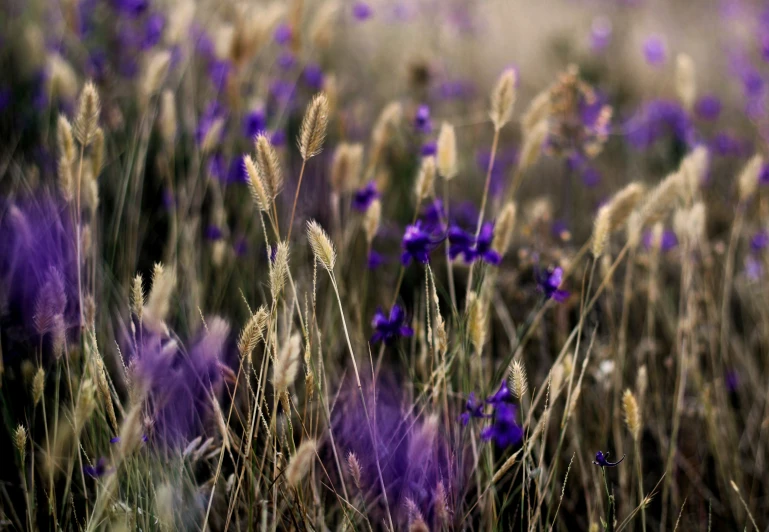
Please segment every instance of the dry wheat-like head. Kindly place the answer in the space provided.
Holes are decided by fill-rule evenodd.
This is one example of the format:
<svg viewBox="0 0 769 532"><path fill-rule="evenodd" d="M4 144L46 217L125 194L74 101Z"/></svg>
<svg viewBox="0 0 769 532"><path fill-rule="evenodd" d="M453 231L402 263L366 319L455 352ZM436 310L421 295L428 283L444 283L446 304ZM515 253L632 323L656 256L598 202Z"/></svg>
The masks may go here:
<svg viewBox="0 0 769 532"><path fill-rule="evenodd" d="M248 179L248 184L250 193L255 204L260 211L269 212L272 200L252 158L248 155L244 155L243 160L244 165Z"/></svg>
<svg viewBox="0 0 769 532"><path fill-rule="evenodd" d="M26 453L27 439L27 430L23 425L19 424L16 428L14 432L14 444L20 456L20 461L23 462L25 461Z"/></svg>
<svg viewBox="0 0 769 532"><path fill-rule="evenodd" d="M530 103L527 109L523 114L521 122L521 127L524 137L528 136L536 125L549 117L551 113L551 96L549 88L540 92Z"/></svg>
<svg viewBox="0 0 769 532"><path fill-rule="evenodd" d="M434 156L431 156L423 158L415 185L415 190L416 200L418 204L424 199L433 195L434 193L434 183L436 172L436 164Z"/></svg>
<svg viewBox="0 0 769 532"><path fill-rule="evenodd" d="M457 155L456 136L454 126L446 122L442 122L437 142L437 166L439 174L446 180L450 180L456 176L458 171L457 162Z"/></svg>
<svg viewBox="0 0 769 532"><path fill-rule="evenodd" d="M473 290L467 296L468 330L469 336L474 348L476 355L480 355L486 340L487 316L485 305Z"/></svg>
<svg viewBox="0 0 769 532"><path fill-rule="evenodd" d="M45 380L45 372L42 367L39 367L33 379L32 387L32 391L33 405L37 406L42 398L44 392Z"/></svg>
<svg viewBox="0 0 769 532"><path fill-rule="evenodd" d="M548 132L548 121L543 119L531 128L525 136L523 145L521 149L521 153L519 165L520 169L524 170L535 164L539 158L542 152L542 147L546 139Z"/></svg>
<svg viewBox="0 0 769 532"><path fill-rule="evenodd" d="M85 84L80 96L76 118L74 124L74 135L83 147L89 146L97 129L100 110L100 102L98 93L94 84L90 81Z"/></svg>
<svg viewBox="0 0 769 532"><path fill-rule="evenodd" d="M363 157L363 145L359 143L351 144L343 141L336 149L332 159L330 179L333 191L339 194L353 190L358 186L360 179Z"/></svg>
<svg viewBox="0 0 769 532"><path fill-rule="evenodd" d="M269 315L265 306L261 306L250 318L244 327L238 341L238 348L242 359L247 359L253 351L260 340L264 339L264 331L268 321Z"/></svg>
<svg viewBox="0 0 769 532"><path fill-rule="evenodd" d="M491 100L490 117L497 132L508 123L511 117L516 95L515 91L516 75L514 69L508 69L502 73L495 86L491 94Z"/></svg>
<svg viewBox="0 0 769 532"><path fill-rule="evenodd" d="M143 285L143 279L141 273L137 273L133 280L132 287L132 310L137 317L141 322L143 315L143 310L145 303L145 299Z"/></svg>
<svg viewBox="0 0 769 532"><path fill-rule="evenodd" d="M623 411L626 424L635 442L639 440L641 428L641 416L638 404L634 395L630 389L626 389L623 394L622 401Z"/></svg>
<svg viewBox="0 0 769 532"><path fill-rule="evenodd" d="M328 101L325 93L318 93L309 105L302 122L299 138L299 145L300 153L304 161L305 161L321 152L326 132L328 121Z"/></svg>
<svg viewBox="0 0 769 532"><path fill-rule="evenodd" d="M287 392L288 388L296 378L300 363L301 337L298 333L291 336L278 353L273 369L273 385L279 397Z"/></svg>
<svg viewBox="0 0 769 532"><path fill-rule="evenodd" d="M348 468L355 484L356 488L361 491L362 468L356 454L352 451L350 451L347 456L347 460Z"/></svg>
<svg viewBox="0 0 769 532"><path fill-rule="evenodd" d="M269 138L263 134L259 134L255 140L256 160L255 159L256 167L263 182L268 188L268 193L270 197L274 198L280 193L283 187L283 177L280 164L277 153Z"/></svg>
<svg viewBox="0 0 769 532"><path fill-rule="evenodd" d="M516 214L516 204L512 201L508 201L503 207L499 215L495 230L494 238L492 242L492 247L501 257L505 254L509 248L515 230Z"/></svg>
<svg viewBox="0 0 769 532"><path fill-rule="evenodd" d="M690 56L684 53L679 53L676 59L675 86L677 94L685 109L691 110L695 102L697 89L696 78L696 72L694 62Z"/></svg>
<svg viewBox="0 0 769 532"><path fill-rule="evenodd" d="M146 103L160 88L163 83L168 71L171 61L171 52L167 50L160 50L152 54L147 62L141 83L142 97Z"/></svg>
<svg viewBox="0 0 769 532"><path fill-rule="evenodd" d="M509 387L515 397L519 399L526 395L528 388L528 383L525 369L519 359L511 364L509 372Z"/></svg>
<svg viewBox="0 0 769 532"><path fill-rule="evenodd" d="M73 134L71 124L64 115L59 115L57 123L57 145L61 159L71 164L75 159L75 147Z"/></svg>
<svg viewBox="0 0 769 532"><path fill-rule="evenodd" d="M329 272L332 272L336 261L336 252L333 243L323 228L314 220L307 221L307 234L310 245L316 258Z"/></svg>
<svg viewBox="0 0 769 532"><path fill-rule="evenodd" d="M104 145L105 141L104 132L101 127L97 127L93 139L91 147L91 161L92 177L94 182L101 172L103 166L104 152Z"/></svg>
<svg viewBox="0 0 769 532"><path fill-rule="evenodd" d="M363 223L368 245L370 246L379 229L381 218L382 207L380 200L375 199L369 206L365 214L364 221Z"/></svg>
<svg viewBox="0 0 769 532"><path fill-rule="evenodd" d="M739 197L741 202L745 202L753 196L758 188L759 178L763 164L763 158L760 154L756 154L747 163L739 175L738 180Z"/></svg>
<svg viewBox="0 0 769 532"><path fill-rule="evenodd" d="M308 439L303 441L296 450L295 454L291 458L285 472L285 478L288 485L295 488L298 486L308 473L314 460L316 452L316 442L312 439Z"/></svg>
<svg viewBox="0 0 769 532"><path fill-rule="evenodd" d="M271 293L273 301L277 301L285 286L286 280L288 273L289 247L286 242L279 242L275 254L275 258L271 266L269 274Z"/></svg>
<svg viewBox="0 0 769 532"><path fill-rule="evenodd" d="M156 263L153 270L152 286L143 313L146 316L157 324L164 322L170 309L170 298L176 282L175 276L172 271L167 269L160 263Z"/></svg>
<svg viewBox="0 0 769 532"><path fill-rule="evenodd" d="M158 124L160 135L166 147L171 147L176 139L178 123L175 97L173 91L167 89L163 91L160 100L160 106Z"/></svg>

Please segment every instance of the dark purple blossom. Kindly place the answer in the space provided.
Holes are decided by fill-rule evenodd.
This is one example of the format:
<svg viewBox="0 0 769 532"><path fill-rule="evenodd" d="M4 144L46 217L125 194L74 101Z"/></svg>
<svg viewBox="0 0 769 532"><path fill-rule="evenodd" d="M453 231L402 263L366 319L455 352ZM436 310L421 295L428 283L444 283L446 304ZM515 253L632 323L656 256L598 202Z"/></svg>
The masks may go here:
<svg viewBox="0 0 769 532"><path fill-rule="evenodd" d="M149 0L113 0L113 3L116 10L133 18L137 18L144 14L148 9L150 4Z"/></svg>
<svg viewBox="0 0 769 532"><path fill-rule="evenodd" d="M94 478L99 478L112 471L108 466L107 458L101 456L94 465L87 465L83 467L83 473L87 476Z"/></svg>
<svg viewBox="0 0 769 532"><path fill-rule="evenodd" d="M414 127L417 132L425 134L429 134L432 130L432 126L430 113L430 109L427 105L423 104L418 107L415 115L414 122Z"/></svg>
<svg viewBox="0 0 769 532"><path fill-rule="evenodd" d="M205 238L212 241L216 241L220 240L223 236L223 232L221 228L216 225L211 224L206 227L205 234Z"/></svg>
<svg viewBox="0 0 769 532"><path fill-rule="evenodd" d="M696 101L694 108L696 114L700 119L710 121L716 120L719 117L722 107L720 99L714 95L710 94L705 94Z"/></svg>
<svg viewBox="0 0 769 532"><path fill-rule="evenodd" d="M475 393L471 392L468 397L465 407L465 411L458 417L465 427L472 418L482 418L489 417L483 412L484 406L484 402L476 398Z"/></svg>
<svg viewBox="0 0 769 532"><path fill-rule="evenodd" d="M480 258L485 262L492 265L498 265L501 261L501 256L492 248L492 244L494 236L494 222L485 222L482 226L475 243L474 252L476 257Z"/></svg>
<svg viewBox="0 0 769 532"><path fill-rule="evenodd" d="M646 60L650 65L658 66L664 63L667 57L667 52L665 44L662 38L656 35L651 35L643 42L643 53Z"/></svg>
<svg viewBox="0 0 769 532"><path fill-rule="evenodd" d="M354 18L360 21L364 21L370 18L373 14L373 9L366 2L360 1L356 1L352 7L352 13Z"/></svg>
<svg viewBox="0 0 769 532"><path fill-rule="evenodd" d="M449 256L452 260L460 255L464 255L464 259L466 263L472 263L475 257L473 248L475 241L474 235L456 225L452 225L448 230L447 237L449 241Z"/></svg>
<svg viewBox="0 0 769 532"><path fill-rule="evenodd" d="M295 83L276 78L269 86L269 91L274 99L283 104L288 103L294 98L296 91L296 87Z"/></svg>
<svg viewBox="0 0 769 532"><path fill-rule="evenodd" d="M371 181L363 187L357 190L353 193L352 204L355 209L361 212L366 212L371 204L379 195L374 181Z"/></svg>
<svg viewBox="0 0 769 532"><path fill-rule="evenodd" d="M538 288L544 295L546 299L552 299L560 303L564 302L569 296L569 292L565 290L560 289L563 279L563 271L561 267L557 267L551 270L540 271L537 276L537 282Z"/></svg>
<svg viewBox="0 0 769 532"><path fill-rule="evenodd" d="M374 270L378 269L381 265L385 263L385 258L381 254L373 249L369 251L367 259L367 266L370 270Z"/></svg>
<svg viewBox="0 0 769 532"><path fill-rule="evenodd" d="M280 68L284 70L289 70L293 68L296 63L296 56L290 51L286 50L279 54L277 59L277 63Z"/></svg>
<svg viewBox="0 0 769 532"><path fill-rule="evenodd" d="M408 265L412 260L424 264L429 263L429 253L433 251L444 239L444 237L433 234L425 230L420 219L415 224L407 226L402 241L402 246L403 252L401 257L401 261L404 266Z"/></svg>
<svg viewBox="0 0 769 532"><path fill-rule="evenodd" d="M276 28L274 34L274 39L277 44L282 45L288 44L292 38L292 30L290 26L285 23L280 23Z"/></svg>
<svg viewBox="0 0 769 532"><path fill-rule="evenodd" d="M495 406L499 404L511 402L513 397L507 385L506 381L503 380L498 390L491 396L486 399L486 402L490 404Z"/></svg>
<svg viewBox="0 0 769 532"><path fill-rule="evenodd" d="M286 135L285 131L281 129L278 129L273 131L270 135L270 139L271 143L274 147L280 147L285 145L286 141Z"/></svg>
<svg viewBox="0 0 769 532"><path fill-rule="evenodd" d="M618 465L625 459L625 455L619 460L615 462L611 462L608 460L609 452L604 453L598 450L595 457L595 461L592 463L601 467L614 467Z"/></svg>
<svg viewBox="0 0 769 532"><path fill-rule="evenodd" d="M507 447L519 443L523 437L523 429L517 424L516 419L517 410L514 405L502 402L495 405L492 423L481 431L481 438L486 441L493 441L500 447Z"/></svg>
<svg viewBox="0 0 769 532"><path fill-rule="evenodd" d="M421 150L421 154L423 157L427 157L436 155L437 151L437 143L434 141L428 141L423 144Z"/></svg>
<svg viewBox="0 0 769 532"><path fill-rule="evenodd" d="M146 49L151 48L158 44L161 40L166 23L165 17L160 13L154 13L147 18L144 27L144 34L141 48Z"/></svg>
<svg viewBox="0 0 769 532"><path fill-rule="evenodd" d="M692 145L694 141L694 128L688 115L678 102L667 100L653 100L645 104L625 125L625 133L630 144L638 149L647 149L665 135L670 135L676 140L687 145Z"/></svg>
<svg viewBox="0 0 769 532"><path fill-rule="evenodd" d="M764 164L760 172L759 177L759 182L763 185L769 183L769 164Z"/></svg>
<svg viewBox="0 0 769 532"><path fill-rule="evenodd" d="M311 89L318 91L322 89L324 84L324 75L323 71L319 65L315 63L308 63L303 70L303 78L306 85Z"/></svg>
<svg viewBox="0 0 769 532"><path fill-rule="evenodd" d="M769 231L764 229L756 232L753 236L751 240L751 249L756 252L765 249L769 244Z"/></svg>
<svg viewBox="0 0 769 532"><path fill-rule="evenodd" d="M600 16L593 20L591 27L590 38L590 43L591 49L595 52L601 52L605 50L610 43L612 35L612 26L610 21L606 17Z"/></svg>
<svg viewBox="0 0 769 532"><path fill-rule="evenodd" d="M392 307L388 318L380 307L377 309L372 320L372 326L375 331L371 338L371 343L385 342L385 344L390 345L401 336L410 337L413 335L413 330L408 324L408 319L405 310L397 304Z"/></svg>
<svg viewBox="0 0 769 532"><path fill-rule="evenodd" d="M232 68L230 62L226 60L213 60L209 66L208 73L210 79L217 91L222 91L226 85Z"/></svg>
<svg viewBox="0 0 769 532"><path fill-rule="evenodd" d="M247 138L252 139L259 133L265 130L267 125L266 120L266 115L264 109L258 108L248 112L243 119L243 133Z"/></svg>

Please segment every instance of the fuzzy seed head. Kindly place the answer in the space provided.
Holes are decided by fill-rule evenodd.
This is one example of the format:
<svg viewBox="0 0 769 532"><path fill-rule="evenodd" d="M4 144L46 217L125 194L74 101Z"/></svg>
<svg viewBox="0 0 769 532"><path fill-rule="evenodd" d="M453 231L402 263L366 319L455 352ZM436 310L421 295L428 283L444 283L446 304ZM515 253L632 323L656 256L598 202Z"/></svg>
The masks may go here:
<svg viewBox="0 0 769 532"><path fill-rule="evenodd" d="M456 176L458 171L457 164L457 155L456 136L454 126L446 122L442 123L437 143L437 167L440 174L445 180L450 180Z"/></svg>
<svg viewBox="0 0 769 532"><path fill-rule="evenodd" d="M142 96L146 103L161 87L168 72L171 60L171 53L165 49L154 53L149 59L146 66L141 83Z"/></svg>
<svg viewBox="0 0 769 532"><path fill-rule="evenodd" d="M78 106L77 115L74 124L74 132L75 136L82 146L86 147L90 145L97 128L100 110L100 102L98 93L94 84L89 81L85 85L81 93Z"/></svg>
<svg viewBox="0 0 769 532"><path fill-rule="evenodd" d="M642 184L634 182L629 184L614 195L608 204L610 211L610 224L609 231L612 232L623 226L635 208L643 198L646 190Z"/></svg>
<svg viewBox="0 0 769 532"><path fill-rule="evenodd" d="M491 103L490 116L496 130L499 131L510 119L515 101L516 94L515 93L516 76L514 70L509 69L503 72L492 92L491 97Z"/></svg>
<svg viewBox="0 0 769 532"><path fill-rule="evenodd" d="M75 159L75 147L71 124L69 122L65 116L59 115L57 123L57 146L59 151L60 159L68 162L71 164Z"/></svg>
<svg viewBox="0 0 769 532"><path fill-rule="evenodd" d="M72 161L68 160L64 154L59 158L57 170L58 170L58 186L63 199L67 202L71 202L74 197L74 180L72 168Z"/></svg>
<svg viewBox="0 0 769 532"><path fill-rule="evenodd" d="M509 374L509 385L510 389L516 398L520 399L525 396L528 390L528 384L526 372L520 360L516 360L511 364Z"/></svg>
<svg viewBox="0 0 769 532"><path fill-rule="evenodd" d="M141 322L143 315L143 311L145 303L145 298L143 284L143 278L141 273L137 273L132 282L132 311Z"/></svg>
<svg viewBox="0 0 769 532"><path fill-rule="evenodd" d="M262 306L253 314L244 327L238 341L238 348L241 356L245 361L249 358L259 341L264 339L264 331L268 321L269 317L266 307Z"/></svg>
<svg viewBox="0 0 769 532"><path fill-rule="evenodd" d="M551 113L551 97L549 89L545 89L536 96L531 102L523 115L521 123L523 133L525 137L529 136L534 127L542 121L547 119Z"/></svg>
<svg viewBox="0 0 769 532"><path fill-rule="evenodd" d="M336 252L333 243L327 234L319 224L314 220L307 221L307 234L310 245L316 258L329 272L333 271L336 259Z"/></svg>
<svg viewBox="0 0 769 532"><path fill-rule="evenodd" d="M417 203L419 203L424 199L433 195L434 193L434 183L436 171L435 157L430 156L423 158L415 186L415 191Z"/></svg>
<svg viewBox="0 0 769 532"><path fill-rule="evenodd" d="M103 166L104 152L104 144L105 140L104 136L104 132L101 127L97 127L92 143L91 150L91 160L92 176L94 180L98 177L101 172Z"/></svg>
<svg viewBox="0 0 769 532"><path fill-rule="evenodd" d="M42 398L44 392L45 380L45 372L42 367L39 367L33 379L32 386L32 393L33 403L36 407Z"/></svg>
<svg viewBox="0 0 769 532"><path fill-rule="evenodd" d="M287 242L278 243L274 261L271 266L269 277L272 297L276 302L284 289L288 272L289 248Z"/></svg>
<svg viewBox="0 0 769 532"><path fill-rule="evenodd" d="M634 395L630 389L626 389L623 394L622 401L623 411L626 424L635 442L637 442L639 438L641 429L641 416L638 404Z"/></svg>
<svg viewBox="0 0 769 532"><path fill-rule="evenodd" d="M325 93L319 93L313 99L306 112L301 126L299 138L299 145L300 153L304 161L320 153L326 133L328 121L328 101Z"/></svg>
<svg viewBox="0 0 769 532"><path fill-rule="evenodd" d="M88 378L82 382L75 412L75 424L78 431L81 430L95 409L96 403L95 399L96 393L96 386L92 379Z"/></svg>
<svg viewBox="0 0 769 532"><path fill-rule="evenodd" d="M763 166L763 157L757 153L750 160L739 175L738 182L740 201L744 202L751 198L755 193L758 187L761 170Z"/></svg>
<svg viewBox="0 0 769 532"><path fill-rule="evenodd" d="M354 452L350 451L347 456L347 460L348 468L355 484L356 487L360 492L361 488L362 468L357 456Z"/></svg>
<svg viewBox="0 0 769 532"><path fill-rule="evenodd" d="M14 432L14 444L20 456L20 461L24 462L26 456L27 436L27 430L23 425L19 424L16 428Z"/></svg>
<svg viewBox="0 0 769 532"><path fill-rule="evenodd" d="M433 497L434 497L434 508L436 517L439 523L443 526L447 526L450 522L451 514L449 506L449 501L447 492L443 481L439 481L436 486Z"/></svg>
<svg viewBox="0 0 769 532"><path fill-rule="evenodd" d="M487 315L484 303L480 300L475 292L471 291L468 295L467 301L468 325L469 336L475 350L475 355L480 355L486 340Z"/></svg>
<svg viewBox="0 0 769 532"><path fill-rule="evenodd" d="M599 210L595 219L591 243L591 250L593 255L597 260L603 253L609 238L611 223L611 210L609 205L604 205Z"/></svg>
<svg viewBox="0 0 769 532"><path fill-rule="evenodd" d="M697 90L695 65L691 57L686 54L682 53L677 56L675 78L676 91L679 98L685 109L691 110L694 104Z"/></svg>
<svg viewBox="0 0 769 532"><path fill-rule="evenodd" d="M243 162L248 178L248 185L253 200L258 209L261 211L269 212L271 203L271 198L253 160L248 154L243 157Z"/></svg>
<svg viewBox="0 0 769 532"><path fill-rule="evenodd" d="M331 168L331 185L333 190L338 194L352 191L358 186L360 179L363 157L363 148L362 144L341 143L334 152Z"/></svg>
<svg viewBox="0 0 769 532"><path fill-rule="evenodd" d="M169 89L165 89L162 94L160 101L160 107L158 123L159 131L164 144L167 148L171 148L175 141L177 133L177 118L176 103L174 93Z"/></svg>
<svg viewBox="0 0 769 532"><path fill-rule="evenodd" d="M703 145L699 145L682 160L680 168L683 192L686 198L686 203L691 204L696 198L701 185L706 177L709 164L710 156L707 148Z"/></svg>
<svg viewBox="0 0 769 532"><path fill-rule="evenodd" d="M504 256L508 250L514 234L516 218L516 205L512 200L504 205L497 221L492 247L500 256Z"/></svg>
<svg viewBox="0 0 769 532"><path fill-rule="evenodd" d="M287 392L289 387L295 380L300 364L301 337L298 333L291 336L289 340L283 346L276 358L273 370L273 385L278 395L281 395Z"/></svg>
<svg viewBox="0 0 769 532"><path fill-rule="evenodd" d="M210 397L214 413L214 418L219 432L222 439L223 448L230 449L230 442L229 433L220 404L213 390L211 390Z"/></svg>
<svg viewBox="0 0 769 532"><path fill-rule="evenodd" d="M369 206L365 214L364 221L364 228L368 245L370 246L377 233L378 232L381 220L381 214L382 208L380 200L375 199Z"/></svg>
<svg viewBox="0 0 769 532"><path fill-rule="evenodd" d="M285 478L288 485L295 488L298 486L308 473L313 463L316 452L316 441L311 439L309 440L304 440L296 450L296 453L291 458L285 472Z"/></svg>
<svg viewBox="0 0 769 532"><path fill-rule="evenodd" d="M521 170L528 168L536 163L542 152L542 147L546 139L548 132L548 123L546 119L543 119L533 127L525 136L523 145L521 149L521 154L519 163Z"/></svg>
<svg viewBox="0 0 769 532"><path fill-rule="evenodd" d="M55 267L50 267L46 274L45 280L38 293L35 303L33 318L33 322L36 330L40 335L51 332L55 329L56 316L63 315L67 303L67 299L64 287L64 279L61 273Z"/></svg>
<svg viewBox="0 0 769 532"><path fill-rule="evenodd" d="M176 280L173 271L167 269L160 263L156 263L153 270L152 285L143 313L153 325L160 326L165 320L169 312L171 295L175 286Z"/></svg>
<svg viewBox="0 0 769 532"><path fill-rule="evenodd" d="M273 198L277 196L281 191L283 187L283 177L277 153L268 137L263 134L259 134L256 139L255 143L256 155L256 167L263 182L266 185L269 196Z"/></svg>
<svg viewBox="0 0 769 532"><path fill-rule="evenodd" d="M206 154L210 152L215 148L221 137L224 128L225 122L223 118L215 119L206 133L201 143L201 152Z"/></svg>

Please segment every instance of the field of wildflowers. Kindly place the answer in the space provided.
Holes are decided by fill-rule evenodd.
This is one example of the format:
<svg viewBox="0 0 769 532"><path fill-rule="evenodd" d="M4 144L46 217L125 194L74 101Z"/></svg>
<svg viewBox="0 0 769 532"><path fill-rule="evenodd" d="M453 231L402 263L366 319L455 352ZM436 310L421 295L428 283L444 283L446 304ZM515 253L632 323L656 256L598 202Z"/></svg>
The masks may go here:
<svg viewBox="0 0 769 532"><path fill-rule="evenodd" d="M683 531L769 530L769 176L769 11L760 1L513 0L2 0L0 12L0 530L488 530Z"/></svg>

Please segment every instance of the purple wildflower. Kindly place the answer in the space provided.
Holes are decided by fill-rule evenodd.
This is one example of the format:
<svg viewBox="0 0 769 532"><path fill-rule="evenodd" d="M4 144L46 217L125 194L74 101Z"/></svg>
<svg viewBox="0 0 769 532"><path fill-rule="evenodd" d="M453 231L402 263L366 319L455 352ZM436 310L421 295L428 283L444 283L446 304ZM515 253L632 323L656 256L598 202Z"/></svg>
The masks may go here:
<svg viewBox="0 0 769 532"><path fill-rule="evenodd" d="M303 73L303 78L306 85L310 88L317 91L322 89L324 84L324 75L323 71L319 65L315 63L310 63L305 66Z"/></svg>
<svg viewBox="0 0 769 532"><path fill-rule="evenodd" d="M281 23L276 27L274 34L274 39L277 44L282 45L286 45L291 41L292 37L292 30L290 26L285 23Z"/></svg>
<svg viewBox="0 0 769 532"><path fill-rule="evenodd" d="M277 59L277 63L279 67L283 70L289 70L293 68L296 63L296 58L294 54L288 50L281 52Z"/></svg>
<svg viewBox="0 0 769 532"><path fill-rule="evenodd" d="M360 21L364 21L370 18L373 14L373 10L366 2L358 1L353 4L352 9L352 13L354 18Z"/></svg>
<svg viewBox="0 0 769 532"><path fill-rule="evenodd" d="M768 183L769 183L769 164L764 164L760 172L759 177L759 182L764 185Z"/></svg>
<svg viewBox="0 0 769 532"><path fill-rule="evenodd" d="M678 245L678 240L674 232L670 230L664 230L661 237L660 247L661 251L666 252L674 248ZM650 230L645 232L642 241L645 248L650 249L652 245L653 234Z"/></svg>
<svg viewBox="0 0 769 532"><path fill-rule="evenodd" d="M570 295L568 291L560 289L563 279L563 271L561 267L556 267L554 269L540 272L537 276L537 281L538 289L544 294L546 299L553 299L560 303L564 302Z"/></svg>
<svg viewBox="0 0 769 532"><path fill-rule="evenodd" d="M751 249L754 251L759 251L765 249L769 244L769 231L765 230L760 230L755 233L751 240Z"/></svg>
<svg viewBox="0 0 769 532"><path fill-rule="evenodd" d="M119 12L123 13L136 19L146 12L149 7L149 0L113 0L115 9Z"/></svg>
<svg viewBox="0 0 769 532"><path fill-rule="evenodd" d="M714 95L709 94L701 96L696 102L694 108L696 114L700 119L710 121L716 120L719 117L722 107L720 99Z"/></svg>
<svg viewBox="0 0 769 532"><path fill-rule="evenodd" d="M371 343L377 343L383 341L390 346L399 336L411 337L414 331L407 323L407 318L405 310L397 304L392 307L388 318L380 307L377 309L372 320L372 327L376 330L371 338Z"/></svg>
<svg viewBox="0 0 769 532"><path fill-rule="evenodd" d="M449 229L447 235L450 244L449 249L449 256L452 260L460 255L464 255L464 259L466 263L471 263L475 257L473 248L475 239L472 234L456 225L452 225Z"/></svg>
<svg viewBox="0 0 769 532"><path fill-rule="evenodd" d="M421 150L421 154L423 157L427 157L436 155L437 151L437 143L434 141L428 141L423 144Z"/></svg>
<svg viewBox="0 0 769 532"><path fill-rule="evenodd" d="M465 407L465 411L459 416L459 418L463 426L466 426L471 418L483 418L488 417L483 411L484 405L483 401L477 399L474 392L471 392L468 397Z"/></svg>
<svg viewBox="0 0 769 532"><path fill-rule="evenodd" d="M595 461L592 463L601 467L614 467L618 465L625 459L625 455L619 460L615 462L611 462L608 460L609 452L604 453L598 450L595 457Z"/></svg>
<svg viewBox="0 0 769 532"><path fill-rule="evenodd" d="M112 471L108 467L108 463L106 457L100 457L94 465L87 465L83 467L83 473L87 476L94 478L99 478Z"/></svg>
<svg viewBox="0 0 769 532"><path fill-rule="evenodd" d="M363 187L357 190L353 193L352 204L355 209L361 212L365 212L371 204L379 195L374 181L371 181Z"/></svg>
<svg viewBox="0 0 769 532"><path fill-rule="evenodd" d="M201 144L216 121L224 117L224 110L221 104L213 99L207 106L200 118L195 133L196 143Z"/></svg>
<svg viewBox="0 0 769 532"><path fill-rule="evenodd" d="M247 113L243 120L243 133L247 138L252 139L259 133L266 129L266 115L264 109L258 108Z"/></svg>
<svg viewBox="0 0 769 532"><path fill-rule="evenodd" d="M694 128L688 115L678 102L667 100L653 100L645 104L640 111L629 120L625 127L625 132L629 143L637 149L647 149L666 134L670 134L674 139L687 145L693 144L694 138Z"/></svg>
<svg viewBox="0 0 769 532"><path fill-rule="evenodd" d="M144 30L144 35L141 48L145 49L152 48L160 42L166 25L166 18L160 13L154 13L148 17L145 23Z"/></svg>
<svg viewBox="0 0 769 532"><path fill-rule="evenodd" d="M205 238L212 241L216 241L220 240L223 236L223 232L221 228L216 225L212 224L208 225L205 231Z"/></svg>
<svg viewBox="0 0 769 532"><path fill-rule="evenodd" d="M591 49L595 52L602 52L607 48L611 40L612 34L612 26L610 21L605 17L601 16L594 19L591 25L590 40Z"/></svg>
<svg viewBox="0 0 769 532"><path fill-rule="evenodd" d="M486 402L492 405L496 405L513 401L512 400L512 395L507 385L506 381L503 380L498 391L491 396L486 399Z"/></svg>
<svg viewBox="0 0 769 532"><path fill-rule="evenodd" d="M376 251L372 249L369 253L367 259L367 267L371 270L375 270L381 266L385 262L385 258L381 254Z"/></svg>
<svg viewBox="0 0 769 532"><path fill-rule="evenodd" d="M761 261L753 254L748 254L745 259L745 272L749 280L756 281L760 280L763 274L763 267Z"/></svg>
<svg viewBox="0 0 769 532"><path fill-rule="evenodd" d="M651 35L643 42L643 54L648 64L656 66L663 64L666 60L667 52L665 44L662 38L657 35Z"/></svg>
<svg viewBox="0 0 769 532"><path fill-rule="evenodd" d="M428 106L423 104L418 107L415 115L414 122L414 127L417 132L425 134L429 134L432 130L432 126L430 114L430 110Z"/></svg>
<svg viewBox="0 0 769 532"><path fill-rule="evenodd" d="M402 241L403 252L401 258L402 265L407 266L413 260L426 265L429 261L429 253L432 251L443 241L444 237L438 237L426 231L423 227L421 220L418 220L415 224L407 226Z"/></svg>
<svg viewBox="0 0 769 532"><path fill-rule="evenodd" d="M519 443L523 437L523 429L516 422L517 409L514 405L506 403L499 403L495 405L492 424L482 430L481 434L481 438L486 441L492 440L500 447L507 447Z"/></svg>
<svg viewBox="0 0 769 532"><path fill-rule="evenodd" d="M501 261L501 256L492 248L492 244L494 236L494 222L485 222L482 226L479 234L476 240L474 251L475 255L480 258L485 262L492 265L498 265Z"/></svg>

